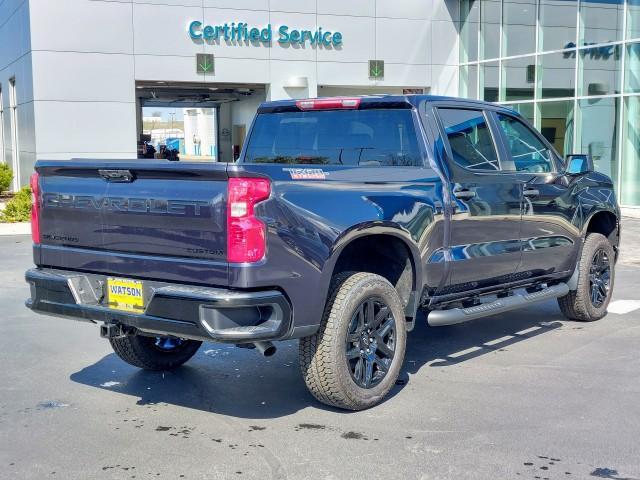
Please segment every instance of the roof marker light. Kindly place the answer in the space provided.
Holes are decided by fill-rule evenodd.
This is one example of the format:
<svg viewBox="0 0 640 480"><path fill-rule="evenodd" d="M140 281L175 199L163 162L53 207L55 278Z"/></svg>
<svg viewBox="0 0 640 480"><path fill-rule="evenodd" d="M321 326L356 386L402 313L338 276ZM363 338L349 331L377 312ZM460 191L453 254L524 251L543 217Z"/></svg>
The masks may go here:
<svg viewBox="0 0 640 480"><path fill-rule="evenodd" d="M360 105L361 99L356 97L335 97L333 98L307 99L296 101L296 105L299 109L304 111L309 110L318 110L341 109L358 109Z"/></svg>

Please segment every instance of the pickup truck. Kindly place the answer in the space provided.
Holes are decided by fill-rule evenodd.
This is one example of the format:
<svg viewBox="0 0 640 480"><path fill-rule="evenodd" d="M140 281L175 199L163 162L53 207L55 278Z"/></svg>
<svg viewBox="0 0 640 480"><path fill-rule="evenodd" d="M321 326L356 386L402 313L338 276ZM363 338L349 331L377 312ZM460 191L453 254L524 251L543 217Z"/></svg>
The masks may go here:
<svg viewBox="0 0 640 480"><path fill-rule="evenodd" d="M589 155L560 156L549 142L516 112L506 106L455 98L419 95L324 98L267 102L260 105L237 163L228 164L157 160L39 160L31 179L33 255L36 267L25 272L32 294L25 304L35 312L100 324L100 331L123 361L144 369L161 370L179 367L194 355L203 341L225 342L258 349L264 356L275 354L274 341L299 339L300 366L308 389L322 403L356 411L378 404L392 388L402 366L408 332L422 319L432 326L453 325L555 298L567 319L590 322L604 317L612 293L620 236L620 214L611 179L595 171Z"/></svg>

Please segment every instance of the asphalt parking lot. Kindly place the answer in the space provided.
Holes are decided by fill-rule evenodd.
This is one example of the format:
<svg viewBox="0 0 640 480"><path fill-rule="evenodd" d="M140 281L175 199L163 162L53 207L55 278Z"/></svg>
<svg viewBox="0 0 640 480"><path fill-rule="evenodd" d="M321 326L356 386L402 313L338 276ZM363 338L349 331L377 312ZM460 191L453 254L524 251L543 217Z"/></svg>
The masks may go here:
<svg viewBox="0 0 640 480"><path fill-rule="evenodd" d="M297 365L297 342L280 343L277 355L265 360L254 351L216 344L205 345L191 362L173 373L140 372L119 360L92 325L34 315L22 305L29 293L22 274L31 263L30 238L22 236L0 237L0 326L0 479L230 479L587 479L640 479L640 221L627 221L622 256L618 267L612 312L603 320L589 325L564 321L554 301L460 326L431 328L421 325L410 335L406 361L400 381L384 404L365 412L347 413L322 406L307 393Z"/></svg>

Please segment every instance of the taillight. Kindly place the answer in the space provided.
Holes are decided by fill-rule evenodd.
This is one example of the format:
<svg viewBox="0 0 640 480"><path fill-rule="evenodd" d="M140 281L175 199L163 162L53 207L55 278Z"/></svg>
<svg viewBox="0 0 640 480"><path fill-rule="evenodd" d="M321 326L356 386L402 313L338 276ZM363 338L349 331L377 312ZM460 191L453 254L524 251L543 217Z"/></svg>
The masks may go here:
<svg viewBox="0 0 640 480"><path fill-rule="evenodd" d="M263 178L230 178L228 182L227 234L228 256L228 261L234 263L241 263L256 262L262 259L266 252L266 227L264 223L254 216L254 208L257 203L268 198L270 194L270 181Z"/></svg>
<svg viewBox="0 0 640 480"><path fill-rule="evenodd" d="M347 97L336 97L334 98L306 99L296 101L296 106L301 110L317 110L340 109L358 109L360 104L361 99L356 97L355 98Z"/></svg>
<svg viewBox="0 0 640 480"><path fill-rule="evenodd" d="M40 235L40 227L39 223L40 211L40 195L39 174L35 171L30 178L30 186L32 198L31 215L31 225L32 239L35 244L39 244L41 240Z"/></svg>

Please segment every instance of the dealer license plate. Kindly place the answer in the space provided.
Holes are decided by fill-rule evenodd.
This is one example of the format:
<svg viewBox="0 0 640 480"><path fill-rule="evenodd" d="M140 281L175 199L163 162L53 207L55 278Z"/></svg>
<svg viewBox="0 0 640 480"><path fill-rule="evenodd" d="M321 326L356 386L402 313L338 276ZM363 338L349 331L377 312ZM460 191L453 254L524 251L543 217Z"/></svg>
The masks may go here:
<svg viewBox="0 0 640 480"><path fill-rule="evenodd" d="M107 294L108 306L113 309L124 311L140 313L144 311L143 281L118 278L107 278Z"/></svg>

